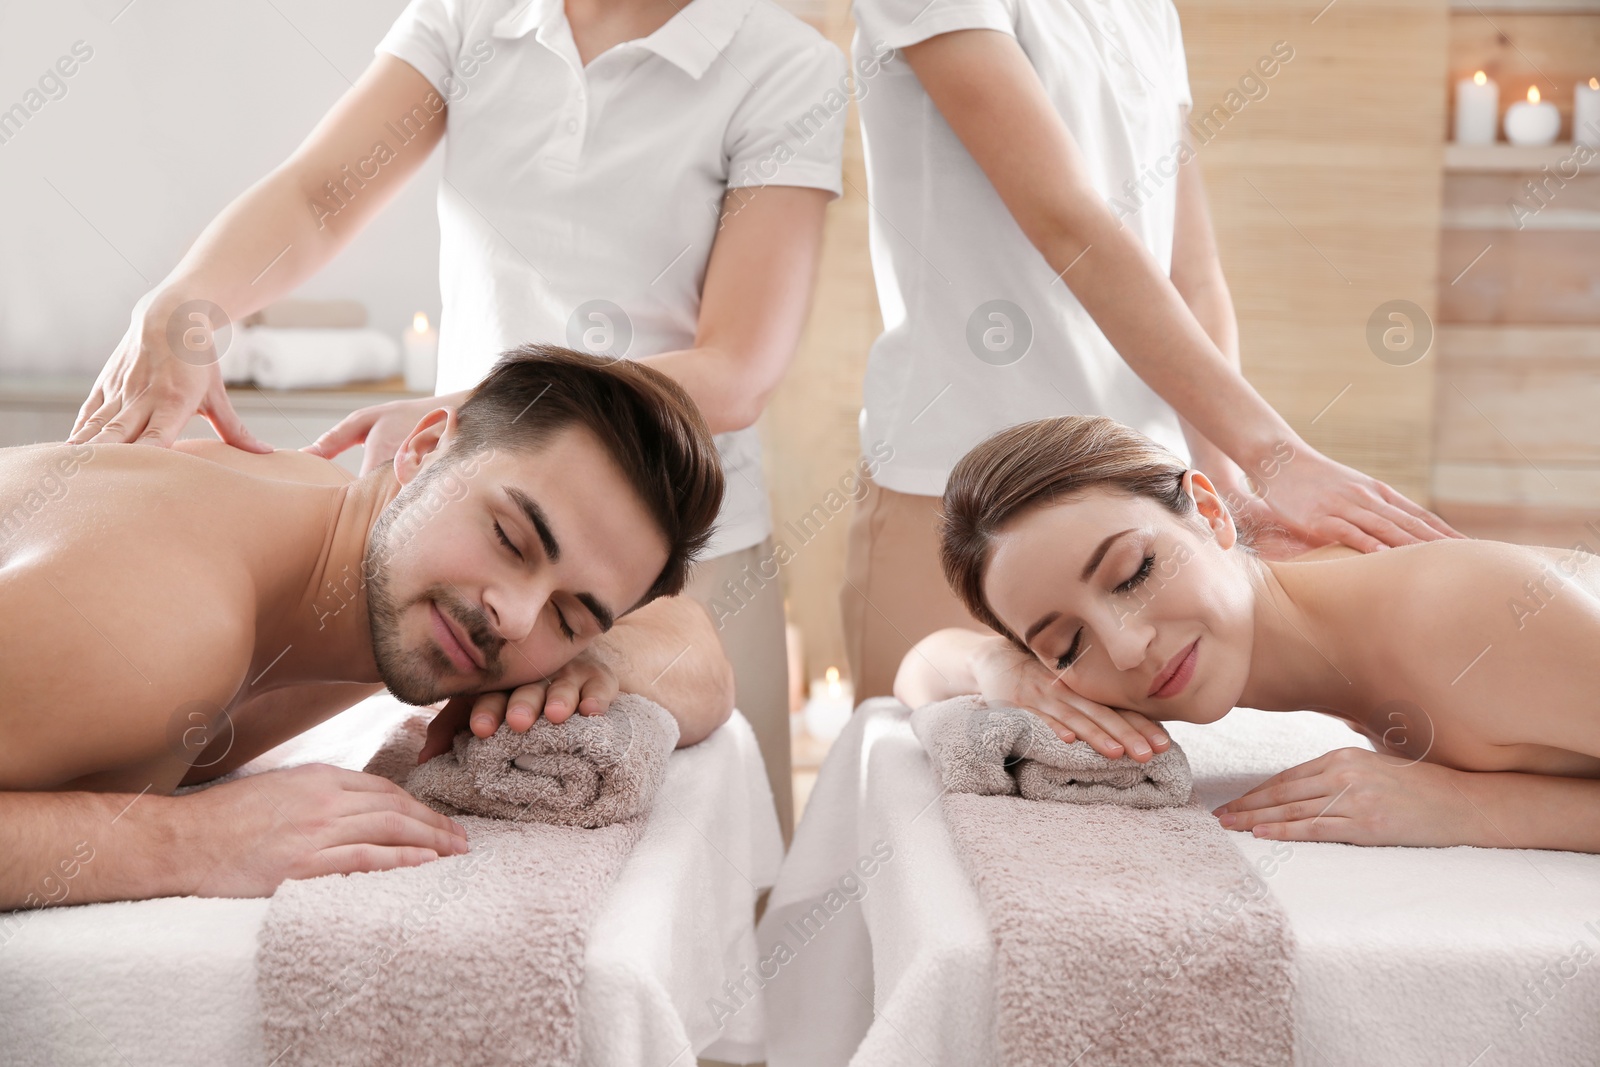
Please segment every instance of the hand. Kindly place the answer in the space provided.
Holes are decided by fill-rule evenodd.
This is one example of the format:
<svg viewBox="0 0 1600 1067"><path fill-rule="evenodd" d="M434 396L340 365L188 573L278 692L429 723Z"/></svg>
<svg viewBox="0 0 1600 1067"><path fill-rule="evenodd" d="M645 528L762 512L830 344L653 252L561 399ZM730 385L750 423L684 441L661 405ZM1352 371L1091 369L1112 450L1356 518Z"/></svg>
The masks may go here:
<svg viewBox="0 0 1600 1067"><path fill-rule="evenodd" d="M618 692L618 683L613 671L591 650L585 651L543 680L529 683L510 691L497 691L452 698L429 725L426 740L417 760L419 765L440 754L450 751L455 735L468 727L476 737L489 738L504 721L515 732L526 732L541 712L551 723L563 723L575 712L586 715L603 715Z"/></svg>
<svg viewBox="0 0 1600 1067"><path fill-rule="evenodd" d="M1279 521L1308 548L1338 541L1364 552L1463 535L1428 510L1421 507L1385 483L1332 460L1307 446L1279 460L1266 461L1257 480L1264 486L1261 496Z"/></svg>
<svg viewBox="0 0 1600 1067"><path fill-rule="evenodd" d="M78 413L68 443L101 444L132 442L162 446L172 445L195 412L205 416L223 442L248 451L270 453L274 449L251 433L232 407L223 382L210 325L199 311L189 327L171 321L182 301L169 297L147 296L135 305L129 326ZM168 326L176 327L191 349L180 357L172 352Z"/></svg>
<svg viewBox="0 0 1600 1067"><path fill-rule="evenodd" d="M366 444L360 472L363 476L376 467L391 463L405 439L426 414L439 408L458 409L471 391L465 390L442 396L400 400L359 409L346 417L311 444L300 450L330 460L357 444Z"/></svg>
<svg viewBox="0 0 1600 1067"><path fill-rule="evenodd" d="M194 842L195 854L184 857L196 873L192 893L203 896L240 897L270 896L282 881L339 873L370 872L415 865L468 851L465 829L428 807L385 778L319 763L243 777L179 799L173 810L187 813L180 823L180 841Z"/></svg>
<svg viewBox="0 0 1600 1067"><path fill-rule="evenodd" d="M1114 709L1084 698L1070 689L1035 657L1022 652L1001 636L985 638L971 653L971 670L985 701L1004 701L1041 715L1064 742L1071 743L1080 738L1109 760L1127 755L1142 763L1171 744L1161 727L1138 712Z"/></svg>
<svg viewBox="0 0 1600 1067"><path fill-rule="evenodd" d="M1478 843L1473 836L1474 821L1470 803L1453 781L1463 772L1424 762L1400 763L1365 748L1341 748L1274 775L1239 798L1212 810L1226 829L1252 832L1262 838L1310 841L1334 841L1366 845L1446 846Z"/></svg>

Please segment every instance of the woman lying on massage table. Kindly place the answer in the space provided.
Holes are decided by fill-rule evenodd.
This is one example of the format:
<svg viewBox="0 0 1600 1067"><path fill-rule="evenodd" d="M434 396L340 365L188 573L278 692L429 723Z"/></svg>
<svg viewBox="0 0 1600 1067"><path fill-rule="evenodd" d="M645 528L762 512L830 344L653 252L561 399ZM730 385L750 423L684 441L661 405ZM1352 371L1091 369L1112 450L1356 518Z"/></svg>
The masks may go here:
<svg viewBox="0 0 1600 1067"><path fill-rule="evenodd" d="M1145 759L1169 743L1157 721L1215 722L1237 705L1271 711L1314 710L1343 719L1376 747L1339 749L1284 771L1215 811L1224 826L1264 837L1379 845L1517 847L1600 852L1600 560L1581 541L1569 550L1450 538L1365 554L1329 547L1286 562L1265 562L1245 543L1210 481L1140 434L1106 418L1063 417L1022 424L993 435L961 459L942 497L941 556L946 577L971 612L1002 636L942 629L909 652L896 679L895 695L912 706L974 691L1041 711L1068 742L1079 736L1107 755Z"/></svg>

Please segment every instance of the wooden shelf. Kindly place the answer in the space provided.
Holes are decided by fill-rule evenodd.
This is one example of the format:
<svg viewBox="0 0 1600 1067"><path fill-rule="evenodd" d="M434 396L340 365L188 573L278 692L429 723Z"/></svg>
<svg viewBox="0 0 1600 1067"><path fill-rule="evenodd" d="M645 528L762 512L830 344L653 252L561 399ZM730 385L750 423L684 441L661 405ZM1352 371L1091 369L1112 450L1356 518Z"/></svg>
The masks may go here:
<svg viewBox="0 0 1600 1067"><path fill-rule="evenodd" d="M1547 146L1530 147L1499 143L1491 145L1467 145L1446 143L1444 153L1444 168L1446 175L1454 173L1536 173L1547 165L1553 168L1564 161L1572 160L1579 147L1571 142L1558 142ZM1592 160L1575 176L1580 178L1600 175L1600 160ZM1589 149L1599 155L1600 149Z"/></svg>

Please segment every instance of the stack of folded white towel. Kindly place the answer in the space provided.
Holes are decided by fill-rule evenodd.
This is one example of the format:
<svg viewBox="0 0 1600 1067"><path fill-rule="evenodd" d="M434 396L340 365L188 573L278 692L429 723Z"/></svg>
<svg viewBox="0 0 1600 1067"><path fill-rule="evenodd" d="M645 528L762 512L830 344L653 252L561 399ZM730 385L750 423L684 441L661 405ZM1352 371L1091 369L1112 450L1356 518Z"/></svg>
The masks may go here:
<svg viewBox="0 0 1600 1067"><path fill-rule="evenodd" d="M366 327L366 308L353 301L297 301L283 301L243 320L219 359L223 380L229 384L251 382L268 389L318 388L393 377L401 372L401 350L395 339L382 331Z"/></svg>

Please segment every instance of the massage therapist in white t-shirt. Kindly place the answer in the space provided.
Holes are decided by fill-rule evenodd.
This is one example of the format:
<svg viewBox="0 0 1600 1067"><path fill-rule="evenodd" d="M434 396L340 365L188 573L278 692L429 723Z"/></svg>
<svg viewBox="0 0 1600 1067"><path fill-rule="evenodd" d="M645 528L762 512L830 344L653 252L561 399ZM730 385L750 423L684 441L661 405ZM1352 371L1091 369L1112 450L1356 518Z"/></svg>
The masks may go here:
<svg viewBox="0 0 1600 1067"><path fill-rule="evenodd" d="M459 403L503 350L533 340L643 361L675 378L695 398L716 437L726 476L725 498L712 543L686 594L704 602L771 552L771 524L756 421L792 358L811 299L826 203L839 194L847 67L837 47L768 0L413 0L376 48L374 61L290 158L222 211L168 277L137 304L130 327L81 410L71 441L171 443L198 408L225 441L250 450L272 451L246 430L229 403L217 367L176 359L166 345L166 322L186 300L211 300L234 322L290 292L327 263L379 212L449 132L438 202L441 235L438 397L398 402L356 412L310 448L327 458L365 441L364 468L391 461L400 441L430 409ZM792 821L782 592L772 584L718 630L735 673L736 704L756 728L786 838ZM525 730L542 708L563 719L600 679L583 674L582 657L551 683L480 697L471 713L473 731L486 735L501 721Z"/></svg>
<svg viewBox="0 0 1600 1067"><path fill-rule="evenodd" d="M1364 550L1460 534L1388 486L1317 453L1240 376L1235 314L1217 255L1200 176L1185 140L1185 112L1192 104L1177 13L1169 0L855 0L857 57L897 49L860 102L871 202L871 253L885 328L869 355L860 423L862 455L886 456L852 515L841 607L857 697L889 694L899 665L913 645L935 665L963 656L987 697L1006 699L1051 717L1064 738L1081 737L1107 756L1144 759L1167 744L1157 724L1076 697L1043 666L991 635L952 595L938 567L934 519L949 471L966 451L1005 426L1062 414L1108 415L1155 439L1208 474L1241 513L1287 529L1279 554L1336 541ZM1293 53L1281 42L1264 59L1270 77ZM1264 502L1253 496L1244 472L1265 489Z"/></svg>

